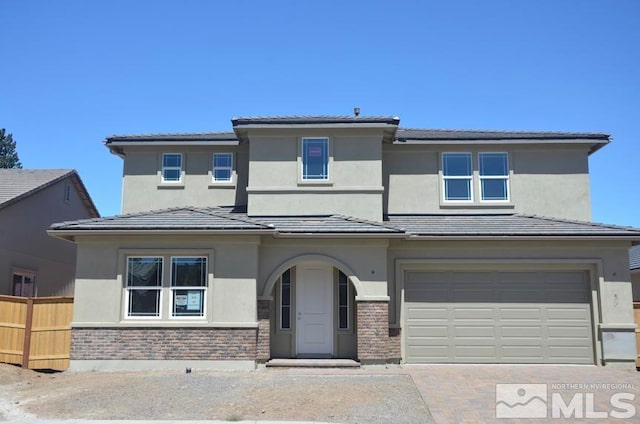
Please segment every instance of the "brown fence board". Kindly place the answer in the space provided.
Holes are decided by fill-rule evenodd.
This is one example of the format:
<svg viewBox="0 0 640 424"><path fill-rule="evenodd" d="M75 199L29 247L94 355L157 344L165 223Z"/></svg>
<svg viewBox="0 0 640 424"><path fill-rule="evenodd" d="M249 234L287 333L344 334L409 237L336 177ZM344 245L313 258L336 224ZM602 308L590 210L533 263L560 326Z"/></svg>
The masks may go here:
<svg viewBox="0 0 640 424"><path fill-rule="evenodd" d="M73 297L55 297L29 298L0 295L0 362L19 364L30 369L66 369L69 365L71 323L73 314Z"/></svg>

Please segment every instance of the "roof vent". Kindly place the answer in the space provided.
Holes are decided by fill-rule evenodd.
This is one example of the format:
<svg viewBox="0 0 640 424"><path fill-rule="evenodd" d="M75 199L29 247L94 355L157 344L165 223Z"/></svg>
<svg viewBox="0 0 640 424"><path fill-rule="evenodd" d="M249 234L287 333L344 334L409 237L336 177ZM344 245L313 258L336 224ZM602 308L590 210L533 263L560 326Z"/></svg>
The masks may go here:
<svg viewBox="0 0 640 424"><path fill-rule="evenodd" d="M358 107L354 107L354 114L357 118L360 114L360 108Z"/></svg>

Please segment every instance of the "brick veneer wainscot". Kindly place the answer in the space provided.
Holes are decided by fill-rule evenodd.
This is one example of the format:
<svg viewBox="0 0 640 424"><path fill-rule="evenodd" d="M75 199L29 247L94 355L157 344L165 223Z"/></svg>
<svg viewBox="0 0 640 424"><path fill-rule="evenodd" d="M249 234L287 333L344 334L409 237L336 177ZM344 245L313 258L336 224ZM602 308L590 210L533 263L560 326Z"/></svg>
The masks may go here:
<svg viewBox="0 0 640 424"><path fill-rule="evenodd" d="M259 299L258 302L258 322L257 345L256 360L260 363L264 363L270 359L270 321L272 300Z"/></svg>
<svg viewBox="0 0 640 424"><path fill-rule="evenodd" d="M361 363L366 364L386 363L388 355L388 341L389 337L388 314L388 301L358 301L356 305L357 311L357 355Z"/></svg>
<svg viewBox="0 0 640 424"><path fill-rule="evenodd" d="M256 360L257 329L253 328L190 328L124 327L122 328L73 328L71 335L71 360L78 360L243 360Z"/></svg>

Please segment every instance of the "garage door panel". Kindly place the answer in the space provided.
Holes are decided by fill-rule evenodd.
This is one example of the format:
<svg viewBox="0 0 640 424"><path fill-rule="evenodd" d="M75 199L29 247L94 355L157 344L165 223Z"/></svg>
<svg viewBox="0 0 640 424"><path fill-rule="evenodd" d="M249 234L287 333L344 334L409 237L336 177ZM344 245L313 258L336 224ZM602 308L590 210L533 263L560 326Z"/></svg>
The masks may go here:
<svg viewBox="0 0 640 424"><path fill-rule="evenodd" d="M456 325L453 329L454 335L456 338L473 337L481 338L482 337L489 337L493 339L496 335L496 331L494 326L490 326L472 325L468 326Z"/></svg>
<svg viewBox="0 0 640 424"><path fill-rule="evenodd" d="M490 359L496 357L496 347L493 345L483 345L469 344L462 346L454 346L454 352L455 356L462 358L477 358Z"/></svg>
<svg viewBox="0 0 640 424"><path fill-rule="evenodd" d="M430 326L410 326L409 331L412 336L417 338L422 337L438 337L449 338L449 331L448 326L438 326L432 325Z"/></svg>
<svg viewBox="0 0 640 424"><path fill-rule="evenodd" d="M447 306L439 306L435 305L428 308L419 308L407 307L407 320L420 319L449 319L449 314Z"/></svg>
<svg viewBox="0 0 640 424"><path fill-rule="evenodd" d="M544 314L543 307L534 307L530 305L524 305L520 306L514 305L510 306L500 306L500 317L504 322L510 320L540 320Z"/></svg>
<svg viewBox="0 0 640 424"><path fill-rule="evenodd" d="M518 363L594 363L589 285L586 272L540 272L466 272L465 271L413 273L412 290L405 292L405 358L407 362ZM419 278L434 278L438 290L430 290L431 281ZM444 297L445 281L448 288ZM432 299L429 294L438 294Z"/></svg>
<svg viewBox="0 0 640 424"><path fill-rule="evenodd" d="M502 338L517 337L542 337L542 329L538 326L529 326L531 327L523 326L512 326L508 324L506 325L503 324L501 327L501 332Z"/></svg>
<svg viewBox="0 0 640 424"><path fill-rule="evenodd" d="M468 319L477 320L488 319L492 321L495 314L492 306L482 306L454 304L450 308L452 314L448 317L457 320L461 320Z"/></svg>
<svg viewBox="0 0 640 424"><path fill-rule="evenodd" d="M586 312L589 309L585 308L577 308L565 307L563 308L557 307L547 309L547 316L548 320L553 321L558 321L562 322L567 321L576 321L583 322L587 320Z"/></svg>

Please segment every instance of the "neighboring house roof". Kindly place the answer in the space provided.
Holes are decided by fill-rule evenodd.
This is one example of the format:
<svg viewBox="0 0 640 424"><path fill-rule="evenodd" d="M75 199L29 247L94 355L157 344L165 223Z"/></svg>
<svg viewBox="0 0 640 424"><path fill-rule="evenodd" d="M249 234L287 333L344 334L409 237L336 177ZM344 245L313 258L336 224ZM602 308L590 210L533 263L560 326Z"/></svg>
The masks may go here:
<svg viewBox="0 0 640 424"><path fill-rule="evenodd" d="M233 132L217 132L157 134L114 135L106 138L105 144L112 152L123 154L120 146L138 144L182 144L191 145L215 143L220 144L238 144L241 140L246 141L246 127L259 127L299 125L333 125L352 124L361 125L370 124L386 127L384 141L402 144L467 144L471 142L475 144L490 143L497 141L501 143L517 144L540 143L589 144L591 154L610 142L611 138L609 134L599 133L547 132L533 131L502 131L398 128L400 118L393 116L359 116L337 115L303 116L293 115L291 116L273 116L239 117L232 118Z"/></svg>
<svg viewBox="0 0 640 424"><path fill-rule="evenodd" d="M0 209L17 202L67 178L71 179L79 195L89 212L90 216L96 217L100 216L90 196L78 174L75 170L65 169L0 169Z"/></svg>
<svg viewBox="0 0 640 424"><path fill-rule="evenodd" d="M640 271L640 245L632 247L629 251L629 255L630 269L631 270L633 271L636 270Z"/></svg>
<svg viewBox="0 0 640 424"><path fill-rule="evenodd" d="M243 231L247 233L267 233L275 236L328 235L361 237L365 235L378 237L427 238L520 238L533 239L537 237L550 238L575 238L579 239L600 238L614 239L619 238L640 240L640 229L516 214L494 215L391 215L383 222L373 222L339 215L298 217L249 217L244 209L224 208L195 208L191 207L160 210L112 217L65 222L52 225L50 233L62 237L90 232L158 232L167 231L176 232L207 231L219 233Z"/></svg>

